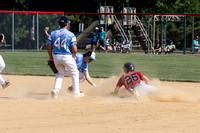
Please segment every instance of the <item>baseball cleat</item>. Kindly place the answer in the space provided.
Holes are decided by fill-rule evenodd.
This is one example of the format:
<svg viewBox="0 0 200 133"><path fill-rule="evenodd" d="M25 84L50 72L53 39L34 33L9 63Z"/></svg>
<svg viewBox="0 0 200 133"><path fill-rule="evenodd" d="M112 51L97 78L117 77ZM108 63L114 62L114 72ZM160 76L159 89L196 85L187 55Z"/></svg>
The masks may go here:
<svg viewBox="0 0 200 133"><path fill-rule="evenodd" d="M67 91L73 93L73 87L71 86L70 87L69 86L67 90L69 90ZM80 90L80 93L84 93L84 92Z"/></svg>
<svg viewBox="0 0 200 133"><path fill-rule="evenodd" d="M52 92L51 90L51 95L52 99L57 99L58 97L58 92L57 92L53 90Z"/></svg>
<svg viewBox="0 0 200 133"><path fill-rule="evenodd" d="M4 89L10 85L12 83L9 81L5 81L2 85L3 90Z"/></svg>
<svg viewBox="0 0 200 133"><path fill-rule="evenodd" d="M71 92L73 91L73 87L71 85L69 88L68 86L68 91Z"/></svg>
<svg viewBox="0 0 200 133"><path fill-rule="evenodd" d="M75 93L75 97L78 98L80 98L84 96L84 93Z"/></svg>
<svg viewBox="0 0 200 133"><path fill-rule="evenodd" d="M137 90L133 90L133 92L137 100L140 101L142 100L142 98L139 94Z"/></svg>

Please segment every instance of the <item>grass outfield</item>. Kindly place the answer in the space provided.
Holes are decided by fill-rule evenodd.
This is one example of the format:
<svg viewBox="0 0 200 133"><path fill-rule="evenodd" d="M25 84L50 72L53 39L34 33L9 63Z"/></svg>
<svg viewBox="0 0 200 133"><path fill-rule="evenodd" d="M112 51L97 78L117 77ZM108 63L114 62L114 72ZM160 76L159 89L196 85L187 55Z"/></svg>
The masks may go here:
<svg viewBox="0 0 200 133"><path fill-rule="evenodd" d="M155 78L162 80L173 81L183 81L200 82L200 55L168 55L134 54L109 53L96 53L97 60L92 62L89 66L89 72L92 77L102 77L106 78L114 75L119 76L124 73L122 67L125 62L130 62L134 63L137 71L139 71L150 78L150 79ZM2 55L6 64L6 68L3 71L4 74L9 74L30 75L54 75L53 73L47 65L48 56L47 52L1 52L1 56Z"/></svg>

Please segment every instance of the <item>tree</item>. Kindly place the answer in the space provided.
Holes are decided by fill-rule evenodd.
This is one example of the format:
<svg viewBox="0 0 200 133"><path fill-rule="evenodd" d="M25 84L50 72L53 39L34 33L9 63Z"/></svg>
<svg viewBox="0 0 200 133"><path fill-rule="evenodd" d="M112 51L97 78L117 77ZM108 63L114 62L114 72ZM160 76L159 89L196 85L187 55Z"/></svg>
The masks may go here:
<svg viewBox="0 0 200 133"><path fill-rule="evenodd" d="M30 5L29 4L29 0L1 0L1 4L2 6L0 8L2 10L29 10Z"/></svg>

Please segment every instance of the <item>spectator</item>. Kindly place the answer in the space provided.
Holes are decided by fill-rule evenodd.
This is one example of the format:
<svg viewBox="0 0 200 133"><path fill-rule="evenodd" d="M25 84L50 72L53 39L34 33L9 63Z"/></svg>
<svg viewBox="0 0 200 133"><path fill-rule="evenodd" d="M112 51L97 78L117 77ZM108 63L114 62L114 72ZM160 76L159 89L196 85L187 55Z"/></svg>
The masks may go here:
<svg viewBox="0 0 200 133"><path fill-rule="evenodd" d="M100 29L97 27L96 27L94 32L92 33L93 37L92 37L91 50L94 51L95 51L95 48L97 44L99 34L98 30Z"/></svg>
<svg viewBox="0 0 200 133"><path fill-rule="evenodd" d="M131 41L130 43L127 39L124 43L123 48L123 53L127 53L130 52L131 46Z"/></svg>
<svg viewBox="0 0 200 133"><path fill-rule="evenodd" d="M170 44L165 47L165 54L169 53L173 53L175 49L176 49L175 44L174 45L172 40L170 40Z"/></svg>
<svg viewBox="0 0 200 133"><path fill-rule="evenodd" d="M197 37L196 35L195 40L193 40L194 49L196 52L196 49L198 54L200 51L200 45L198 39L198 35Z"/></svg>
<svg viewBox="0 0 200 133"><path fill-rule="evenodd" d="M99 44L100 42L99 47L99 52L101 47L102 50L105 50L106 40L106 30L105 32L103 27L101 27L101 30L99 36Z"/></svg>
<svg viewBox="0 0 200 133"><path fill-rule="evenodd" d="M0 46L6 48L6 42L4 34L0 33Z"/></svg>
<svg viewBox="0 0 200 133"><path fill-rule="evenodd" d="M35 43L34 30L34 26L32 26L29 32L29 44L27 45L29 45L28 49L31 48L31 49L35 49Z"/></svg>
<svg viewBox="0 0 200 133"><path fill-rule="evenodd" d="M107 38L106 45L106 52L111 52L112 50L112 46L110 45L111 43L111 38L109 38L108 40Z"/></svg>
<svg viewBox="0 0 200 133"><path fill-rule="evenodd" d="M121 43L118 43L120 42L116 40L114 44L113 51L116 52L121 52L121 45L122 47Z"/></svg>
<svg viewBox="0 0 200 133"><path fill-rule="evenodd" d="M45 27L44 34L44 39L43 37L44 41L41 46L40 48L40 52L45 44L46 46L47 44L47 42L50 35L48 34L49 28L50 27Z"/></svg>
<svg viewBox="0 0 200 133"><path fill-rule="evenodd" d="M152 47L153 53L154 54L161 54L162 50L158 41L154 47Z"/></svg>

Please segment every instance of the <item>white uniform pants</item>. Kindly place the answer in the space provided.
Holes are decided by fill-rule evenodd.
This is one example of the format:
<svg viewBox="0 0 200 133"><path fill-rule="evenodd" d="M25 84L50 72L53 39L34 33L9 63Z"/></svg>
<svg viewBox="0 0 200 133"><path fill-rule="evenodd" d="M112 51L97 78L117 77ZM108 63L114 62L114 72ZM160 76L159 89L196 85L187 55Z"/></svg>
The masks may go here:
<svg viewBox="0 0 200 133"><path fill-rule="evenodd" d="M157 91L157 88L153 86L145 84L142 80L141 82L136 85L135 85L134 89L137 90L140 96L144 96L151 92L153 92Z"/></svg>
<svg viewBox="0 0 200 133"><path fill-rule="evenodd" d="M76 63L73 57L71 56L73 55L53 55L54 62L56 67L58 71L58 74L56 75L54 89L56 89L59 93L59 89L60 90L62 85L62 81L65 75L66 71L65 70L65 66L68 69L72 76L72 83L73 89L75 94L79 94L80 93L79 84L79 74Z"/></svg>
<svg viewBox="0 0 200 133"><path fill-rule="evenodd" d="M1 73L5 67L5 63L1 55L0 56L0 73ZM0 84L2 84L6 81L2 78L2 75L0 74Z"/></svg>
<svg viewBox="0 0 200 133"><path fill-rule="evenodd" d="M85 77L82 71L81 73L79 70L79 83L82 83L85 79ZM68 69L66 67L65 69L66 71L65 76L67 77L71 77L72 76Z"/></svg>

